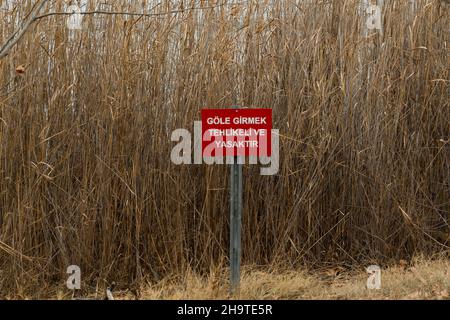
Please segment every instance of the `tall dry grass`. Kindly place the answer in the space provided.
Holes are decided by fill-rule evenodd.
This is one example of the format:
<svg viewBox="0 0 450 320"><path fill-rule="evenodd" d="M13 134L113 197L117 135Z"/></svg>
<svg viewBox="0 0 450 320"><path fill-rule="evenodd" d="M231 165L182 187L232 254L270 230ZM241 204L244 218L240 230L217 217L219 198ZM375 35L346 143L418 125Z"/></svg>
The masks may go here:
<svg viewBox="0 0 450 320"><path fill-rule="evenodd" d="M383 263L421 253L429 254L449 249L450 192L449 21L448 7L436 0L418 0L416 11L411 13L409 1L385 1L383 35L362 36L364 19L358 14L358 0L309 1L247 1L232 5L230 1L163 1L151 11L162 15L150 17L130 17L127 21L123 15L85 15L81 32L66 29L66 17L57 15L38 20L0 66L0 294L51 283L65 283L67 265L80 265L84 283L95 286L113 280L132 287L145 278L156 281L165 275L190 270L201 272L225 263L228 252L228 168L224 166L174 166L170 161L170 133L178 127L192 130L193 120L199 120L201 108L240 105L248 107L271 107L274 115L274 127L280 128L280 172L274 176L260 176L257 166L244 166L243 264L293 266L372 262ZM27 0L11 12L1 11L0 44L8 37L32 8ZM108 10L141 12L142 6L153 6L151 1L140 1L129 8L125 1L114 1ZM53 1L44 12L65 10L61 1ZM17 65L25 65L25 74L16 74ZM215 7L192 11L189 7ZM95 1L90 1L88 10L94 10ZM162 14L174 10L183 12Z"/></svg>

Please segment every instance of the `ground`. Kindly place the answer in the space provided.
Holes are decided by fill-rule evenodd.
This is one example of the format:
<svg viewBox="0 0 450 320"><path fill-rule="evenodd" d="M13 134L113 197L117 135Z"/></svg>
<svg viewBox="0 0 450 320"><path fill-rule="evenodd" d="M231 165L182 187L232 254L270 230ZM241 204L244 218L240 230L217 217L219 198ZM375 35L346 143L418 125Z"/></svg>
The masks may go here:
<svg viewBox="0 0 450 320"><path fill-rule="evenodd" d="M417 260L411 263L400 261L396 265L382 269L381 276L381 290L369 290L366 286L368 275L364 269L350 271L339 268L333 268L311 272L307 272L300 270L264 272L248 267L243 270L240 295L231 297L229 294L226 274L221 272L212 272L208 278L200 277L190 273L181 278L168 278L156 284L143 286L140 295L140 299L440 299L450 299L450 259L438 259L436 260ZM115 299L134 299L137 297L128 291L115 291ZM63 293L59 298L68 298Z"/></svg>

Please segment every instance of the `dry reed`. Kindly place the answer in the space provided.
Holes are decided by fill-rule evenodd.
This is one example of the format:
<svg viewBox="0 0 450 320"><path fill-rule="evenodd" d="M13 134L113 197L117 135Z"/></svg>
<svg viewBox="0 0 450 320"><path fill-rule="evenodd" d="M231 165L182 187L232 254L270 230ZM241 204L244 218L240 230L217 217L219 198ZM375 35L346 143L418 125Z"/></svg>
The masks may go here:
<svg viewBox="0 0 450 320"><path fill-rule="evenodd" d="M233 106L236 102L245 107L272 107L275 127L280 129L280 172L274 176L260 176L257 166L244 166L243 264L295 266L373 262L383 263L421 253L444 251L449 249L450 192L449 20L448 7L439 1L419 0L413 13L408 1L385 1L383 13L383 33L362 37L363 20L355 0L306 1L244 1L233 5L231 1L163 1L151 11L162 15L150 17L93 14L84 16L82 32L66 29L66 16L50 16L37 21L0 64L0 294L58 282L63 285L69 264L81 266L84 283L94 286L113 280L131 288L145 278L155 282L166 275L193 270L200 273L225 263L228 252L228 168L224 166L174 166L170 161L172 129L192 127L194 120L199 120L201 108ZM32 8L28 1L0 14L0 44L8 37ZM142 12L142 7L153 7L150 0L128 5L123 1L110 1L105 10ZM64 11L63 1L51 1L44 11ZM95 10L95 1L90 1L88 10ZM24 73L15 71L22 64ZM215 7L194 10L190 7Z"/></svg>

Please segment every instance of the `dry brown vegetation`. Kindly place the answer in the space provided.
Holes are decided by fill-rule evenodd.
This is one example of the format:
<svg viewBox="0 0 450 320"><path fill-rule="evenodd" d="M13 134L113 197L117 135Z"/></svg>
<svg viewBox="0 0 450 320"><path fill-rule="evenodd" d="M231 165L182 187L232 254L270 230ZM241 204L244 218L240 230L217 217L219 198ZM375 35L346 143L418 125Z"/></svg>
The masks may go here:
<svg viewBox="0 0 450 320"><path fill-rule="evenodd" d="M137 289L122 288L114 291L114 299L119 300L159 300L163 299L178 300L230 299L261 300L294 300L363 299L405 299L409 300L420 299L450 300L450 263L448 259L436 257L433 259L415 258L408 264L400 263L381 270L381 289L367 289L366 285L368 274L364 272L364 268L357 268L353 270L346 270L342 268L322 268L311 272L303 268L286 270L278 267L269 268L245 267L243 271L240 292L231 295L229 290L228 275L227 269L215 267L203 277L192 271L166 277L157 283L142 282ZM15 298L30 299L72 299L74 294L63 287L51 284L30 292L23 292L19 295L6 295L7 299ZM105 295L104 288L97 288L93 287L75 295L84 299L103 299Z"/></svg>
<svg viewBox="0 0 450 320"><path fill-rule="evenodd" d="M170 161L170 133L178 127L192 130L193 120L199 120L201 108L240 105L248 107L271 107L274 114L274 127L280 129L280 172L274 176L260 176L257 166L244 167L243 265L278 266L295 269L301 266L345 265L365 263L388 263L420 253L449 252L450 189L449 22L448 6L434 0L418 0L414 15L406 0L386 1L383 12L383 33L362 37L362 21L356 0L298 1L247 1L232 5L230 1L163 1L151 11L162 15L124 19L123 15L85 15L82 32L67 30L64 16L49 16L36 22L5 59L0 60L0 297L52 283L65 283L67 265L80 265L85 283L95 287L113 280L128 288L141 285L143 279L152 283L174 274L209 272L211 266L223 265L228 253L228 179L226 166L174 166ZM0 12L0 45L17 28L17 24L32 8L29 0L10 12ZM123 1L112 2L111 10L126 11L142 10L136 5L127 8ZM62 1L52 1L42 12L63 11ZM214 7L193 10L189 7Z"/></svg>

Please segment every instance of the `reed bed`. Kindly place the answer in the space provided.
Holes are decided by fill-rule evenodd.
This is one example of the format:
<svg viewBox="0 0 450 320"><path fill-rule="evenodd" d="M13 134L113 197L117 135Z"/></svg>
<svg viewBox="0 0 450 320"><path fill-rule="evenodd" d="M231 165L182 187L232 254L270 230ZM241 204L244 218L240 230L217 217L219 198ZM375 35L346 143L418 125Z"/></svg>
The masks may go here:
<svg viewBox="0 0 450 320"><path fill-rule="evenodd" d="M97 286L113 280L126 287L138 286L143 280L157 281L170 274L180 274L190 270L199 274L227 264L229 229L228 169L226 165L173 165L170 160L172 130L179 128L193 129L193 121L199 120L201 108L239 106L273 108L274 128L280 129L280 170L275 176L259 176L259 166L244 165L243 265L292 267L373 263L384 264L418 255L449 251L450 192L449 7L443 1L417 0L413 9L408 0L383 1L383 31L364 34L365 19L356 0L303 1L159 1L138 1L109 1L101 10L158 14L151 16L126 16L122 14L91 14L83 16L83 30L68 30L65 15L53 15L38 20L0 64L0 295L53 284L64 284L68 265L80 265L84 285ZM4 42L32 8L32 0L0 12L0 44ZM41 13L64 11L64 1L50 1ZM89 1L87 11L96 11L98 1Z"/></svg>

